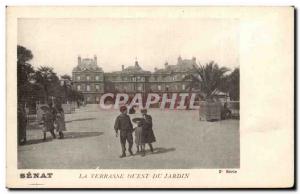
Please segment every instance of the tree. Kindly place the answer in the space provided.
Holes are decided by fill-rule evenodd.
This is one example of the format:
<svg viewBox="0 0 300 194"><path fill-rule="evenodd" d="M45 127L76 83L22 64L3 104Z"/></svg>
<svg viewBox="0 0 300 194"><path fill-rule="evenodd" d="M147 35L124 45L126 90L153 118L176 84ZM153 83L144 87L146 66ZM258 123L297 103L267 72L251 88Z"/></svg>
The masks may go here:
<svg viewBox="0 0 300 194"><path fill-rule="evenodd" d="M54 96L59 94L60 85L59 80L59 79L56 74L53 70L53 68L45 66L41 66L43 67L39 67L35 74L34 79L35 77L36 84L40 85L44 90L45 94L45 101L47 102L50 95L51 94Z"/></svg>
<svg viewBox="0 0 300 194"><path fill-rule="evenodd" d="M238 101L239 101L240 93L240 73L239 68L235 68L227 77L226 84L226 89L228 92L231 100Z"/></svg>
<svg viewBox="0 0 300 194"><path fill-rule="evenodd" d="M32 66L27 62L30 61L33 57L33 56L32 52L28 49L22 46L18 45L17 48L17 86L18 98L18 102L21 103L21 101L26 101L30 93L29 91L32 89L32 85L30 82L34 73L34 70Z"/></svg>
<svg viewBox="0 0 300 194"><path fill-rule="evenodd" d="M75 90L70 90L70 94L68 99L72 101L82 101L84 98L82 93Z"/></svg>
<svg viewBox="0 0 300 194"><path fill-rule="evenodd" d="M61 78L67 80L71 81L72 79L70 75L66 74L65 74L61 76Z"/></svg>
<svg viewBox="0 0 300 194"><path fill-rule="evenodd" d="M72 87L71 80L72 80L70 75L65 74L61 76L61 86L63 87L64 93L64 100L65 102L69 100L73 100L71 99L72 97L71 98L72 95Z"/></svg>
<svg viewBox="0 0 300 194"><path fill-rule="evenodd" d="M222 88L222 83L224 79L225 75L225 73L229 71L229 69L225 67L219 67L219 65L213 61L212 61L204 65L199 64L199 67L194 66L193 70L186 76L185 76L183 80L188 80L190 81L188 85L187 84L187 88L191 93L192 89L199 90L201 95L206 99L210 99L212 95L215 90Z"/></svg>

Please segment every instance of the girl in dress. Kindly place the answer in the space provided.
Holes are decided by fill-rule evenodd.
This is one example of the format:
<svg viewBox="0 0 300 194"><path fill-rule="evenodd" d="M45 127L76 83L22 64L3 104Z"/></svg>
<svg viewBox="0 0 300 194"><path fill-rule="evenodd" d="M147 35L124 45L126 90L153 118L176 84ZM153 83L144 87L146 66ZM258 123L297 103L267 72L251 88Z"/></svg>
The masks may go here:
<svg viewBox="0 0 300 194"><path fill-rule="evenodd" d="M137 148L137 152L136 152L137 154L142 153L143 153L145 149L145 145L143 141L144 141L143 138L143 133L142 129L143 131L142 124L142 118L135 118L134 117L133 122L137 124L137 127L134 128L135 134L135 143Z"/></svg>
<svg viewBox="0 0 300 194"><path fill-rule="evenodd" d="M65 123L64 111L63 111L62 107L60 107L57 109L56 118L56 129L59 134L59 138L62 139L64 138L63 130L64 131L66 130Z"/></svg>
<svg viewBox="0 0 300 194"><path fill-rule="evenodd" d="M153 126L152 119L151 115L147 114L147 109L143 109L142 108L141 113L143 117L141 124L143 133L142 132L143 139L142 137L142 141L144 144L144 149L142 153L142 156L145 156L145 144L149 144L148 145L150 148L151 153L154 153L154 151L152 143L156 142L156 139L153 130Z"/></svg>
<svg viewBox="0 0 300 194"><path fill-rule="evenodd" d="M42 106L41 109L42 109L44 113L43 113L40 125L42 125L43 131L43 141L47 140L46 139L46 132L50 132L53 138L57 138L56 137L54 133L54 127L53 116L48 106Z"/></svg>

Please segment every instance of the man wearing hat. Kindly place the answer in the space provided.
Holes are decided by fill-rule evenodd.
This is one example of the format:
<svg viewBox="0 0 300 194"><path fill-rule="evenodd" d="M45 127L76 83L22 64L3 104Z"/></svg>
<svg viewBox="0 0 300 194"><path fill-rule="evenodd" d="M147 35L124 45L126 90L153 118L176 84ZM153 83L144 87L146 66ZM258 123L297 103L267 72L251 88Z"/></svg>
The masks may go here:
<svg viewBox="0 0 300 194"><path fill-rule="evenodd" d="M129 144L129 146L128 150L131 156L132 155L133 155L132 149L133 143L133 139L132 134L133 130L133 126L130 118L128 114L127 116L127 107L125 106L121 106L120 109L121 114L116 118L114 128L116 132L116 137L118 137L118 131L120 131L120 140L122 151L122 155L119 157L122 158L126 156L125 150L126 152L126 140Z"/></svg>

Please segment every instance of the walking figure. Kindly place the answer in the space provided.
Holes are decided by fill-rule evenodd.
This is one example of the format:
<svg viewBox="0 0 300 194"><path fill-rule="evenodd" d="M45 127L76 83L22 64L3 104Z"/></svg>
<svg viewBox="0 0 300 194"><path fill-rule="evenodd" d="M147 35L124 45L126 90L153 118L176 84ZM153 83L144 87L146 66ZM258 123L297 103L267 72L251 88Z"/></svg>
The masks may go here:
<svg viewBox="0 0 300 194"><path fill-rule="evenodd" d="M126 141L128 142L129 146L128 150L131 156L132 155L133 155L132 149L133 143L133 138L132 136L133 128L130 117L127 114L127 108L126 106L122 106L120 109L121 114L116 118L115 122L114 129L116 133L116 137L118 137L118 131L120 131L120 140L122 151L122 156L121 154L120 158L126 157Z"/></svg>
<svg viewBox="0 0 300 194"><path fill-rule="evenodd" d="M153 130L152 117L148 114L147 113L147 109L142 109L141 111L143 118L142 122L141 123L142 129L143 143L148 144L152 153L154 152L153 148L152 143L156 141L156 139ZM145 148L142 152L142 156L145 156Z"/></svg>

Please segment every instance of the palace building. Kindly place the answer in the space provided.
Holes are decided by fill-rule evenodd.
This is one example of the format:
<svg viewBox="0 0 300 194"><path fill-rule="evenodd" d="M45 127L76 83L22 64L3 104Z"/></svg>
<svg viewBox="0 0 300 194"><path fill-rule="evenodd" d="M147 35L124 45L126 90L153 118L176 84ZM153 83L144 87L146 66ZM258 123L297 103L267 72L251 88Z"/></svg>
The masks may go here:
<svg viewBox="0 0 300 194"><path fill-rule="evenodd" d="M101 95L104 93L104 73L102 69L97 64L97 58L95 55L93 59L87 58L83 58L82 60L80 56L78 56L78 65L73 69L72 74L72 78L73 88L78 91L82 93L84 97L84 101L87 103L99 103Z"/></svg>
<svg viewBox="0 0 300 194"><path fill-rule="evenodd" d="M143 70L138 61L135 61L134 65L126 67L123 64L120 71L105 73L103 71L97 64L97 55L92 58L82 58L79 55L77 66L73 69L72 76L73 88L83 94L86 103L98 103L102 94L107 93L126 93L133 96L136 93L146 94L151 92L160 94L165 93L172 93L187 92L187 91L190 80L182 80L194 66L197 66L196 62L196 58L188 59L183 59L179 57L176 65L170 65L166 62L163 69L154 68L154 72Z"/></svg>

